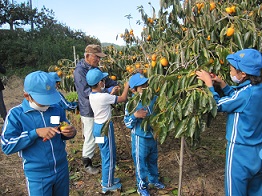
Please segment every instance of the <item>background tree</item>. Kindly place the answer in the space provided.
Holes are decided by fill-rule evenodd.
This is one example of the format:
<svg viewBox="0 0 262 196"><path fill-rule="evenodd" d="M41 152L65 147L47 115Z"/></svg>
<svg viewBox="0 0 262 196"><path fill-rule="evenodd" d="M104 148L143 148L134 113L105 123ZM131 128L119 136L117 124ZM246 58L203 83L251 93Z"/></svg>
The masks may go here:
<svg viewBox="0 0 262 196"><path fill-rule="evenodd" d="M0 14L1 12L0 19L0 25L2 25L8 23L10 27L10 30L14 30L14 26L17 26L30 24L30 21L31 19L36 17L37 9L31 9L28 3L27 4L23 3L22 3L19 5L10 3L9 0L1 0L0 3Z"/></svg>
<svg viewBox="0 0 262 196"><path fill-rule="evenodd" d="M11 4L6 0L1 0L0 3L0 25L8 23L10 26L10 30L6 30L4 29L0 30L0 63L6 67L6 68L14 70L14 72L9 70L8 73L15 73L19 75L24 75L31 71L39 69L47 71L50 65L56 65L59 59L74 59L73 46L75 47L76 54L80 59L83 55L83 51L87 44L101 44L99 40L92 36L87 36L84 32L71 30L70 28L54 20L54 12L44 7L43 7L39 13L36 9L31 10L28 5L22 4L21 5ZM28 29L26 25L30 24L32 18L36 28L33 30ZM14 29L13 26L18 26L21 28Z"/></svg>

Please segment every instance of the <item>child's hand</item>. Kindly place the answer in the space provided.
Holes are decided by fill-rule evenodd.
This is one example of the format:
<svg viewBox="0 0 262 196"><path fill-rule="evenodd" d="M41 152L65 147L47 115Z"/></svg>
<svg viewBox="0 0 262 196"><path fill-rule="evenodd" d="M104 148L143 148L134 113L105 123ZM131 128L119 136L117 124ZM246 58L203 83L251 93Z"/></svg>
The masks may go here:
<svg viewBox="0 0 262 196"><path fill-rule="evenodd" d="M138 110L134 113L134 116L137 118L145 118L147 116L148 110L147 110L143 108Z"/></svg>
<svg viewBox="0 0 262 196"><path fill-rule="evenodd" d="M76 135L76 130L73 126L69 125L65 125L67 126L60 127L61 133L62 134L67 137L72 137Z"/></svg>
<svg viewBox="0 0 262 196"><path fill-rule="evenodd" d="M220 77L221 76L216 76L213 78L212 79L216 84L220 85L221 88L223 88L227 85L226 84Z"/></svg>
<svg viewBox="0 0 262 196"><path fill-rule="evenodd" d="M197 78L201 80L205 83L207 87L212 87L213 85L212 79L210 73L203 70L199 71L196 71L196 75L198 76Z"/></svg>
<svg viewBox="0 0 262 196"><path fill-rule="evenodd" d="M120 88L119 86L115 86L112 90L110 94L112 94L112 95L118 92L119 92Z"/></svg>
<svg viewBox="0 0 262 196"><path fill-rule="evenodd" d="M44 138L44 142L45 141L54 137L56 133L59 134L60 134L60 130L59 132L58 127L47 127L43 128L40 128L36 129L36 134L37 132L38 136Z"/></svg>

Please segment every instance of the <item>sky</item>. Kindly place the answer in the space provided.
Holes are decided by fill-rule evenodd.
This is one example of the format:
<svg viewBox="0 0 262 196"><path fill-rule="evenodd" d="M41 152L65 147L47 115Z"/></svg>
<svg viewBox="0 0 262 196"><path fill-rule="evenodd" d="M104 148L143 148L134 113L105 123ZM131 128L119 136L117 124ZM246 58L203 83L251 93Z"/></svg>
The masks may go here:
<svg viewBox="0 0 262 196"><path fill-rule="evenodd" d="M86 35L93 36L97 38L102 42L106 42L113 43L120 45L124 45L124 41L119 36L117 41L116 36L124 32L126 28L130 30L132 27L135 35L140 35L143 27L141 23L141 25L135 24L138 20L142 21L140 12L137 9L138 6L143 6L146 13L151 17L153 13L151 6L147 3L151 1L151 5L155 8L157 15L160 5L160 0L31 0L33 8L36 8L40 11L43 6L54 11L55 19L59 22L71 28L71 30L78 30L86 33ZM14 0L14 2L19 4L23 2L27 2L30 0ZM131 14L132 19L128 20L125 16Z"/></svg>

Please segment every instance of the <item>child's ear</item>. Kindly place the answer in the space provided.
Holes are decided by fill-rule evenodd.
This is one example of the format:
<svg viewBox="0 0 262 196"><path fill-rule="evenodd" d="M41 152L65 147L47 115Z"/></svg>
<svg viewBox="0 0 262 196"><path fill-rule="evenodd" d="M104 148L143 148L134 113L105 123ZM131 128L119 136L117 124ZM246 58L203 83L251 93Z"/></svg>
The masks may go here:
<svg viewBox="0 0 262 196"><path fill-rule="evenodd" d="M24 92L24 95L25 99L29 101L30 95L28 93Z"/></svg>
<svg viewBox="0 0 262 196"><path fill-rule="evenodd" d="M242 79L243 78L247 77L246 76L246 73L245 72L241 72Z"/></svg>

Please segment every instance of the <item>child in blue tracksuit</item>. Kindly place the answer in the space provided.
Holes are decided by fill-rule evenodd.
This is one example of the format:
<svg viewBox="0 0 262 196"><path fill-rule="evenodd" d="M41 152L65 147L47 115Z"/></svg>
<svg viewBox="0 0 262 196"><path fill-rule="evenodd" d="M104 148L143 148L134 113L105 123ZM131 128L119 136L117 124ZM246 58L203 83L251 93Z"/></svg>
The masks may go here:
<svg viewBox="0 0 262 196"><path fill-rule="evenodd" d="M115 86L112 90L111 94L107 93L103 93L105 86L105 80L109 73L104 73L100 70L96 68L89 70L86 76L86 80L88 84L92 89L89 99L91 107L94 113L94 121L93 134L95 138L96 144L97 142L100 149L102 164L102 179L101 183L102 187L102 193L106 193L108 191L115 191L121 188L120 178L114 178L115 167L116 161L116 150L114 134L114 130L112 121L110 121L111 117L111 104L114 104L126 101L129 87L128 83L126 84L121 96L112 95L118 91L119 87ZM108 127L108 133L103 133L102 130L104 124L110 120Z"/></svg>
<svg viewBox="0 0 262 196"><path fill-rule="evenodd" d="M226 152L225 179L225 195L230 196L255 196L262 195L262 161L259 156L259 153L262 148L262 112L262 85L261 80L262 56L260 52L254 49L245 49L229 55L226 57L230 64L230 74L232 81L239 84L238 86L228 86L220 77L215 76L212 80L208 72L202 70L196 72L199 79L203 80L209 89L213 94L213 96L217 103L218 111L227 112L228 114L226 129L227 148ZM220 97L215 91L212 82L218 83L226 96Z"/></svg>
<svg viewBox="0 0 262 196"><path fill-rule="evenodd" d="M141 126L142 120L147 116L153 114L153 107L157 97L155 96L148 106L143 106L141 102L137 106L132 114L126 108L124 120L126 127L132 130L131 134L132 144L132 155L136 171L136 178L138 190L137 191L140 195L145 196L150 195L148 189L148 182L158 189L164 189L165 187L159 180L158 168L157 161L158 157L157 142L153 136L153 131L151 127L148 128L148 130L144 130ZM137 73L131 77L129 81L130 87L133 91L133 92L142 94L143 88L147 87L148 78L145 78L141 73Z"/></svg>
<svg viewBox="0 0 262 196"><path fill-rule="evenodd" d="M63 94L62 93L58 91L61 97L61 101L58 104L64 109L68 111L72 111L76 109L77 109L78 104L76 103L78 102L71 102L67 101ZM58 90L58 87L60 83L61 79L56 72L49 72L49 73L55 81L56 83L56 87Z"/></svg>
<svg viewBox="0 0 262 196"><path fill-rule="evenodd" d="M68 125L62 130L58 129L59 124L64 121L69 123L66 118L65 111L57 104L61 98L58 92L56 91L55 82L47 72L37 71L27 75L24 82L24 96L25 98L21 104L12 108L8 113L4 124L1 138L2 150L7 155L18 152L19 156L23 158L23 164L24 172L26 177L27 187L29 195L36 196L40 195L67 196L69 195L69 175L67 158L67 154L65 150L65 141L74 137L76 133L75 127Z"/></svg>

